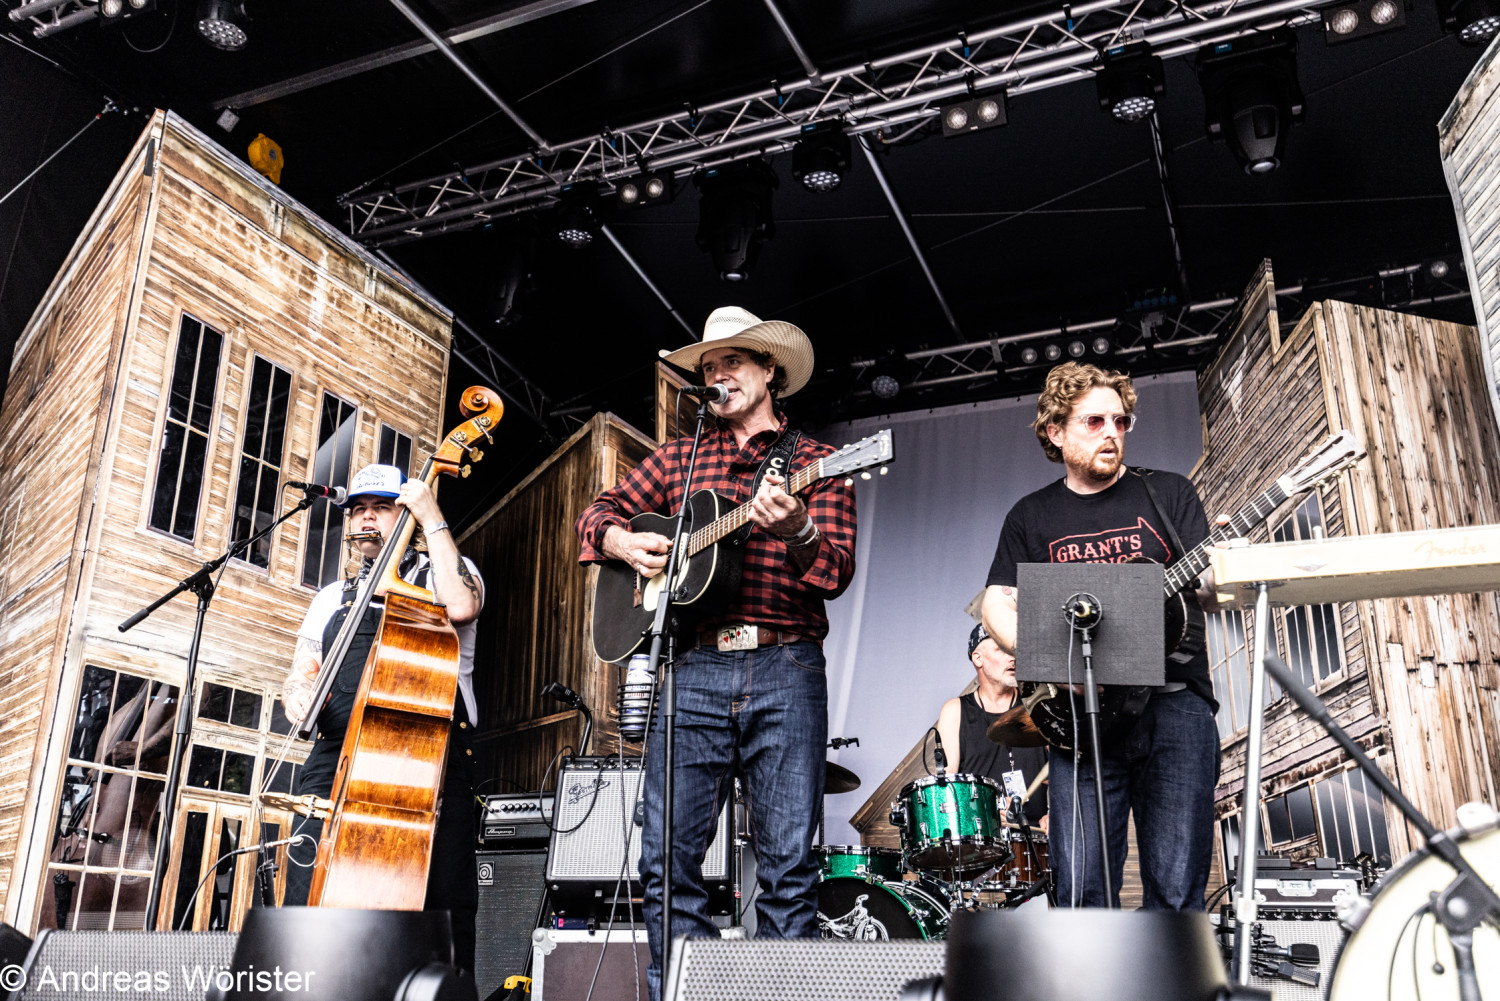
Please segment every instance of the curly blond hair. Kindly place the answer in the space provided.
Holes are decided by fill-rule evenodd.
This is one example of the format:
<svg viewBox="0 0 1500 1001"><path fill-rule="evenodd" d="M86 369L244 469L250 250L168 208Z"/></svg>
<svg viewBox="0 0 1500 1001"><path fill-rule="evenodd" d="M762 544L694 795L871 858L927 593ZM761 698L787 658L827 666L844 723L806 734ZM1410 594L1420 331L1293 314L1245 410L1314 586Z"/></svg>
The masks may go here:
<svg viewBox="0 0 1500 1001"><path fill-rule="evenodd" d="M1119 393L1126 414L1133 413L1137 398L1130 376L1121 372L1103 369L1095 365L1067 362L1053 368L1048 374L1037 401L1037 417L1031 425L1049 461L1062 462L1062 451L1050 441L1047 430L1049 425L1063 424L1070 414L1078 399L1094 388L1109 388Z"/></svg>

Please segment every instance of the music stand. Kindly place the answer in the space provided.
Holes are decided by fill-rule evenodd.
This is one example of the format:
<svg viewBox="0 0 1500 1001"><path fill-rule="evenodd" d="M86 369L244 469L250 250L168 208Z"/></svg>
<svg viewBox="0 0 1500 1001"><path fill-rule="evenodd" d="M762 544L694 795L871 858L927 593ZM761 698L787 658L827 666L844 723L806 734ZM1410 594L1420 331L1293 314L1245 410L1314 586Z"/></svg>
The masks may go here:
<svg viewBox="0 0 1500 1001"><path fill-rule="evenodd" d="M1087 564L1079 563L1018 564L1017 680L1081 686L1092 758L1099 833L1101 880L1108 906L1114 906L1098 722L1099 706L1098 684L1157 687L1165 681L1164 570L1158 563ZM1097 671L1094 664L1096 642L1101 662Z"/></svg>

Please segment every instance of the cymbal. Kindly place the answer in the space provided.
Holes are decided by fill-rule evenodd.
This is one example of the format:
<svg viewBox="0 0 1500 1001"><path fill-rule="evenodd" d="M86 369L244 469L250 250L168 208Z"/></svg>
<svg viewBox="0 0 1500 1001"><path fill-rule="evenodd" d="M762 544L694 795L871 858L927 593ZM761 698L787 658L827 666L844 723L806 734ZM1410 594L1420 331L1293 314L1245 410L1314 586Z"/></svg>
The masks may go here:
<svg viewBox="0 0 1500 1001"><path fill-rule="evenodd" d="M1045 738L1032 720L1024 706L1018 705L1001 714L987 730L988 739L993 743L1014 747L1040 747L1046 744Z"/></svg>
<svg viewBox="0 0 1500 1001"><path fill-rule="evenodd" d="M860 787L861 780L853 771L832 761L827 761L826 766L825 795L830 795L844 793L856 790Z"/></svg>

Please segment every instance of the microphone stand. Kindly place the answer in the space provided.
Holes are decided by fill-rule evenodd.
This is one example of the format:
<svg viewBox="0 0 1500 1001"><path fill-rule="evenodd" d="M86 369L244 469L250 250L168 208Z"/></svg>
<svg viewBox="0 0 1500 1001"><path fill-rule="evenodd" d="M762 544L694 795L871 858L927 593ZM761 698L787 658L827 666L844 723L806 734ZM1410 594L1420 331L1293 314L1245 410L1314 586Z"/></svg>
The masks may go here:
<svg viewBox="0 0 1500 1001"><path fill-rule="evenodd" d="M675 600L675 581L682 549L681 544L691 496L691 484L709 405L708 399L700 399L693 442L680 505L675 520L664 580L649 635L651 639L648 668L653 676L661 679L660 707L663 723L664 786L662 835L664 862L662 878L662 981L666 982L672 949L672 898L674 861L674 770L676 695L676 661L675 634L668 626L669 612ZM663 646L667 656L663 662Z"/></svg>
<svg viewBox="0 0 1500 1001"><path fill-rule="evenodd" d="M1481 993L1472 950L1474 930L1484 921L1500 926L1500 896L1462 855L1457 842L1445 832L1437 829L1375 764L1337 722L1333 720L1326 706L1306 688L1275 653L1265 653L1263 661L1265 670L1301 708L1333 738L1365 775L1421 834L1429 850L1456 871L1456 878L1439 894L1433 894L1428 906L1448 934L1455 960L1461 1001L1480 1001Z"/></svg>
<svg viewBox="0 0 1500 1001"><path fill-rule="evenodd" d="M176 797L181 785L182 767L190 736L197 664L205 618L215 592L214 574L230 559L245 550L292 516L310 507L316 497L304 497L301 501L248 539L231 543L228 550L181 581L172 589L119 624L118 630L123 633L128 631L178 595L191 590L197 597L196 618L190 642L184 679L179 696L179 706L162 803L158 842L151 887L146 908L148 929L155 929L169 854L168 850L174 818Z"/></svg>
<svg viewBox="0 0 1500 1001"><path fill-rule="evenodd" d="M1098 723L1100 704L1092 660L1091 637L1102 616L1102 611L1096 598L1089 597L1093 600L1087 604L1095 611L1092 616L1080 615L1074 608L1074 600L1070 600L1065 610L1072 629L1081 636L1081 653L1084 665L1084 676L1083 680L1085 713L1088 719L1098 817L1101 875L1106 907L1112 909L1118 907L1113 894L1108 843L1108 831L1103 783L1103 774Z"/></svg>

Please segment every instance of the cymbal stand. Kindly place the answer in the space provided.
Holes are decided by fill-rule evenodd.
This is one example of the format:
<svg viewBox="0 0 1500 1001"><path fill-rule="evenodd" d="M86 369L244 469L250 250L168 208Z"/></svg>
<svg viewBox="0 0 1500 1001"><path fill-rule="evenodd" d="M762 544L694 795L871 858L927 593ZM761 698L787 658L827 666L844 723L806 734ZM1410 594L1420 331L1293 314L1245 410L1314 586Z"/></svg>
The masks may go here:
<svg viewBox="0 0 1500 1001"><path fill-rule="evenodd" d="M1266 681L1265 663L1269 631L1269 584L1262 582L1254 585L1257 592L1254 621L1254 635L1251 665L1251 686L1245 772L1240 816L1239 863L1234 902L1235 926L1235 971L1238 984L1249 986L1253 953L1252 939L1257 917L1255 893L1256 855L1259 838L1259 816Z"/></svg>

